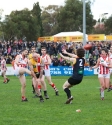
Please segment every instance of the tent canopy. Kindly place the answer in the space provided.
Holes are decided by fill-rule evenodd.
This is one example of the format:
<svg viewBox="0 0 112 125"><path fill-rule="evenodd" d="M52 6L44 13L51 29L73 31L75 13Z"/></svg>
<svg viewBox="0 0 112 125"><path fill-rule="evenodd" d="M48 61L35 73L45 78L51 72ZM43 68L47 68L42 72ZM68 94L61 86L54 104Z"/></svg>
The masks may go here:
<svg viewBox="0 0 112 125"><path fill-rule="evenodd" d="M83 36L83 33L78 31L73 31L75 32L62 32L55 35L52 37L56 37L69 36ZM87 38L87 33L86 36Z"/></svg>

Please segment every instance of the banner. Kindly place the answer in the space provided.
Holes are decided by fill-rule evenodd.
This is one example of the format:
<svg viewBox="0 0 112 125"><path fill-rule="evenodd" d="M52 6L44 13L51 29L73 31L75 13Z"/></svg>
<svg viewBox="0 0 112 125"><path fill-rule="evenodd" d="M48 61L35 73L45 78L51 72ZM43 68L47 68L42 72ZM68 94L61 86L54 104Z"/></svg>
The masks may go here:
<svg viewBox="0 0 112 125"><path fill-rule="evenodd" d="M100 41L105 40L105 34L96 34L92 35L88 35L88 41Z"/></svg>
<svg viewBox="0 0 112 125"><path fill-rule="evenodd" d="M6 75L14 75L14 69L11 67L7 67ZM0 74L1 76L1 71Z"/></svg>
<svg viewBox="0 0 112 125"><path fill-rule="evenodd" d="M39 37L38 40L39 42L48 41L53 41L53 37L47 36L49 37Z"/></svg>
<svg viewBox="0 0 112 125"><path fill-rule="evenodd" d="M65 36L61 37L54 37L54 41L56 42L61 41L68 41L66 42L70 41L70 38Z"/></svg>
<svg viewBox="0 0 112 125"><path fill-rule="evenodd" d="M97 75L99 70L99 68L95 68L97 69L94 69L94 74Z"/></svg>
<svg viewBox="0 0 112 125"><path fill-rule="evenodd" d="M59 66L53 67L55 66L51 66L50 69L51 76L71 76L73 73L73 68L71 67ZM90 69L89 67L85 67L84 70L84 75L88 76L91 75L97 74L97 70L95 70L95 71ZM7 70L6 75L14 75L14 69L12 67L8 67ZM1 76L1 71L0 74Z"/></svg>
<svg viewBox="0 0 112 125"><path fill-rule="evenodd" d="M110 40L111 42L112 38L112 35L106 35L106 40Z"/></svg>
<svg viewBox="0 0 112 125"><path fill-rule="evenodd" d="M58 67L52 67L51 65L50 69L51 75L54 76L71 76L73 73L73 71L72 67L66 67L62 66ZM94 75L94 70L92 70L88 67L85 67L84 70L84 75Z"/></svg>
<svg viewBox="0 0 112 125"><path fill-rule="evenodd" d="M83 40L83 36L70 36L70 41L75 42L82 42Z"/></svg>

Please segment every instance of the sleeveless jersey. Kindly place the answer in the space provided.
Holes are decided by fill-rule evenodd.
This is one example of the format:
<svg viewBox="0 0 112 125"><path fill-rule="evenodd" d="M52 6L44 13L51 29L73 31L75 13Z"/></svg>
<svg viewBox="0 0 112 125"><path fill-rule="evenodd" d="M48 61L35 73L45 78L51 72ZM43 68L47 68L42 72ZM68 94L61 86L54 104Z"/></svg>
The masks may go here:
<svg viewBox="0 0 112 125"><path fill-rule="evenodd" d="M112 63L112 52L111 54L110 52L109 57Z"/></svg>
<svg viewBox="0 0 112 125"><path fill-rule="evenodd" d="M38 61L38 65L37 68L40 73L40 68L41 58L38 58L37 63Z"/></svg>
<svg viewBox="0 0 112 125"><path fill-rule="evenodd" d="M41 59L39 57L37 61L36 62L33 58L31 59L30 60L30 61L33 67L33 71L37 73L38 72L40 72L40 67Z"/></svg>
<svg viewBox="0 0 112 125"><path fill-rule="evenodd" d="M108 74L109 72L109 68L105 66L101 65L103 64L101 63L108 64L109 59L108 55L106 58L100 57L99 72L99 74Z"/></svg>
<svg viewBox="0 0 112 125"><path fill-rule="evenodd" d="M76 58L76 62L77 63L73 64L73 73L72 78L78 80L82 80L83 76L84 70L85 59L83 58Z"/></svg>
<svg viewBox="0 0 112 125"><path fill-rule="evenodd" d="M29 54L28 57L29 60L32 59L32 54Z"/></svg>
<svg viewBox="0 0 112 125"><path fill-rule="evenodd" d="M7 69L6 66L6 62L4 58L2 61L1 59L1 68L2 70L6 70Z"/></svg>
<svg viewBox="0 0 112 125"><path fill-rule="evenodd" d="M44 63L48 63L48 55L47 54L43 56L40 57L43 59L44 59ZM45 65L44 69L47 70L51 69L50 68L49 65Z"/></svg>
<svg viewBox="0 0 112 125"><path fill-rule="evenodd" d="M19 56L19 59L18 63L20 64L17 65L14 60L12 63L14 69L17 67L26 67L27 65L26 58L24 58L21 54L17 56Z"/></svg>

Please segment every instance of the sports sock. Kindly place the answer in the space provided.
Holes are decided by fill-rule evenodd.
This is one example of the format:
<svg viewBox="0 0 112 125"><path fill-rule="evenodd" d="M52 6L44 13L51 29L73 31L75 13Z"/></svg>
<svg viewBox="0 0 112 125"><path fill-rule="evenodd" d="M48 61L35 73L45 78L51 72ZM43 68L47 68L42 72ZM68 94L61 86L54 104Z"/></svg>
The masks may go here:
<svg viewBox="0 0 112 125"><path fill-rule="evenodd" d="M71 96L71 91L67 88L64 89L64 90L66 93L68 98L72 97Z"/></svg>
<svg viewBox="0 0 112 125"><path fill-rule="evenodd" d="M7 82L6 78L5 80L4 78L4 83Z"/></svg>
<svg viewBox="0 0 112 125"><path fill-rule="evenodd" d="M45 95L47 95L47 91L45 89L44 94Z"/></svg>
<svg viewBox="0 0 112 125"><path fill-rule="evenodd" d="M41 85L38 85L38 88L40 92L41 90Z"/></svg>
<svg viewBox="0 0 112 125"><path fill-rule="evenodd" d="M22 96L22 100L23 100L27 97L24 96Z"/></svg>
<svg viewBox="0 0 112 125"><path fill-rule="evenodd" d="M39 98L42 99L43 99L42 95L40 95Z"/></svg>
<svg viewBox="0 0 112 125"><path fill-rule="evenodd" d="M35 93L35 89L33 83L32 86L33 90Z"/></svg>
<svg viewBox="0 0 112 125"><path fill-rule="evenodd" d="M52 89L53 87L55 91L59 91L58 90L55 85L53 82L51 86L52 86Z"/></svg>
<svg viewBox="0 0 112 125"><path fill-rule="evenodd" d="M100 90L101 94L101 98L104 98L104 89L102 87Z"/></svg>

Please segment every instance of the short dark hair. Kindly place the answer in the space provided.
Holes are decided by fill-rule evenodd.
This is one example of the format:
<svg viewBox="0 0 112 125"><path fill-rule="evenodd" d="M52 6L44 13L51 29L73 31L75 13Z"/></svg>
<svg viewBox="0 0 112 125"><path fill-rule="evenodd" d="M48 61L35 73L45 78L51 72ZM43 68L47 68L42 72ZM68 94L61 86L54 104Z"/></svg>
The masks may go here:
<svg viewBox="0 0 112 125"><path fill-rule="evenodd" d="M46 47L42 47L41 50L43 49L47 50Z"/></svg>
<svg viewBox="0 0 112 125"><path fill-rule="evenodd" d="M21 53L25 51L25 50L29 51L27 49L23 49L19 52Z"/></svg>
<svg viewBox="0 0 112 125"><path fill-rule="evenodd" d="M85 51L83 48L79 48L78 50L77 48L77 56L80 58L84 57Z"/></svg>
<svg viewBox="0 0 112 125"><path fill-rule="evenodd" d="M105 51L108 55L108 50L106 48L102 48L101 51Z"/></svg>

